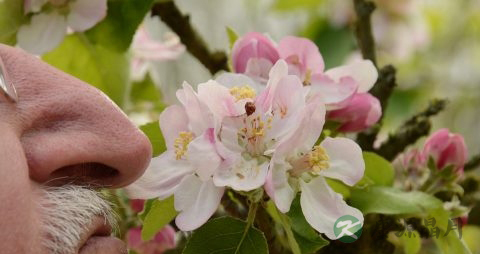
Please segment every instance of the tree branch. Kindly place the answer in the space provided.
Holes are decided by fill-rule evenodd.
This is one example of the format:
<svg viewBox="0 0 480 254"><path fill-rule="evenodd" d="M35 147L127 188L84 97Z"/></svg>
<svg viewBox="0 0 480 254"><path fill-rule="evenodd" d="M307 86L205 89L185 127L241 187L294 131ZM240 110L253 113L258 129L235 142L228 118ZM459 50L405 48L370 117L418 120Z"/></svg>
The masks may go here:
<svg viewBox="0 0 480 254"><path fill-rule="evenodd" d="M181 12L172 0L158 2L151 8L151 16L159 16L161 20L167 24L180 38L181 42L185 45L188 51L195 57L209 70L212 75L221 70L228 70L227 57L225 53L220 51L211 52L208 48L203 40L190 23L190 19L188 15L183 15Z"/></svg>
<svg viewBox="0 0 480 254"><path fill-rule="evenodd" d="M480 154L478 154L474 156L465 164L464 169L464 171L468 171L473 170L479 167L480 165Z"/></svg>
<svg viewBox="0 0 480 254"><path fill-rule="evenodd" d="M371 14L376 8L375 4L372 2L361 0L354 0L354 5L355 11L357 15L357 21L355 25L355 32L357 39L358 45L362 53L363 58L371 60L376 67L376 62L375 43L373 37L371 26Z"/></svg>
<svg viewBox="0 0 480 254"><path fill-rule="evenodd" d="M372 151L374 150L373 145L380 130L385 112L388 104L388 100L393 92L394 88L397 86L395 77L396 73L395 69L392 65L388 65L379 70L379 77L376 83L370 92L374 96L379 99L383 113L378 123L367 130L358 134L357 139L358 144L362 147L363 150Z"/></svg>
<svg viewBox="0 0 480 254"><path fill-rule="evenodd" d="M373 2L362 0L354 0L354 8L357 15L357 20L354 27L358 45L361 51L363 58L371 60L376 67L377 65L376 58L375 43L372 32L371 21L371 15L376 7ZM395 80L396 71L394 67L390 65L387 65L379 70L379 76L377 81L371 90L370 93L378 99L379 99L383 113L386 111L388 101L396 85L396 78ZM377 124L369 129L357 135L357 141L363 150L373 151L373 145L381 128L384 113L381 118Z"/></svg>
<svg viewBox="0 0 480 254"><path fill-rule="evenodd" d="M374 151L388 160L392 160L408 146L416 142L419 138L428 134L430 130L431 126L430 117L436 115L445 108L447 101L443 99L435 99L430 102L428 107L423 111L415 115L409 119L400 127L397 130L394 134L390 134L389 139L380 146L380 147Z"/></svg>

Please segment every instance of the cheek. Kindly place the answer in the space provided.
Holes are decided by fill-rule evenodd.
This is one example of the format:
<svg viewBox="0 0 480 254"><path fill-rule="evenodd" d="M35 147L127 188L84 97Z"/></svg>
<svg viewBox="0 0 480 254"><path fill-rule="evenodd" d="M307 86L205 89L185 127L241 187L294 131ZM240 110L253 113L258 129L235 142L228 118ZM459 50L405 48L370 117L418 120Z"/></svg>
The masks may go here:
<svg viewBox="0 0 480 254"><path fill-rule="evenodd" d="M39 214L35 202L35 189L39 187L30 181L28 174L28 169L23 151L19 141L15 134L3 125L0 125L0 153L1 157L0 164L0 230L0 249L6 253L32 253L30 248L39 249Z"/></svg>

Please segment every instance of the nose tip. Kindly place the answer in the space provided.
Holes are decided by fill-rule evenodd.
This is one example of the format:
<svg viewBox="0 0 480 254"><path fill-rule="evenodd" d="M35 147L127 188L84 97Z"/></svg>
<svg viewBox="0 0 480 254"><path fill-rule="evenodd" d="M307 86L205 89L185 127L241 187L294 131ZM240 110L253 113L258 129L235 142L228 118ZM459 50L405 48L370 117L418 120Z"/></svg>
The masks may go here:
<svg viewBox="0 0 480 254"><path fill-rule="evenodd" d="M15 85L19 99L15 106L16 113L12 114L19 126L21 139L29 168L30 179L40 183L51 182L57 179L71 182L92 183L97 186L120 187L130 184L142 175L151 158L152 152L151 144L145 135L131 123L125 114L106 96L97 89L65 73L18 49L1 46L0 53L9 74L9 78Z"/></svg>

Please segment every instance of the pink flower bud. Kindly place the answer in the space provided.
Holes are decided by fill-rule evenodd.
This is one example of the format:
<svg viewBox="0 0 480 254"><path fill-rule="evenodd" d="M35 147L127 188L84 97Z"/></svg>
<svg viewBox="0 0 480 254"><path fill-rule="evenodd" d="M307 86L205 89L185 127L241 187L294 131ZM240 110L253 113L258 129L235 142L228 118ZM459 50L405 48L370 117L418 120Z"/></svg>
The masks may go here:
<svg viewBox="0 0 480 254"><path fill-rule="evenodd" d="M134 250L139 253L146 254L159 254L163 253L167 250L175 248L176 244L175 239L175 231L169 224L156 234L152 240L146 242L142 241L141 236L141 227L128 229L127 236L127 244L128 248Z"/></svg>
<svg viewBox="0 0 480 254"><path fill-rule="evenodd" d="M130 202L130 206L135 213L139 213L143 210L144 206L145 200L139 199L131 199Z"/></svg>
<svg viewBox="0 0 480 254"><path fill-rule="evenodd" d="M461 216L460 215L459 222L460 226L463 227L468 223L468 214L465 215Z"/></svg>
<svg viewBox="0 0 480 254"><path fill-rule="evenodd" d="M467 158L467 149L464 140L462 136L458 134L450 133L448 129L440 129L434 133L429 137L425 143L423 151L424 155L427 159L431 157L433 158L436 164L437 168L441 170L450 165L452 165L455 167L455 171L459 172L463 172L463 168Z"/></svg>
<svg viewBox="0 0 480 254"><path fill-rule="evenodd" d="M328 120L329 120L341 123L341 124L338 130L342 132L355 132L363 130L373 125L380 119L382 112L381 105L377 98L373 96L368 93L356 93L352 98L346 106L340 109L328 112L327 116Z"/></svg>
<svg viewBox="0 0 480 254"><path fill-rule="evenodd" d="M425 166L426 160L422 152L417 149L411 149L399 155L393 162L394 167L399 169L400 170L410 170L417 171L421 168Z"/></svg>
<svg viewBox="0 0 480 254"><path fill-rule="evenodd" d="M260 76L266 76L268 79L268 71L279 58L279 54L273 42L265 36L256 32L250 32L239 38L235 43L232 50L232 60L234 71L238 73L245 73L248 69L251 72L267 72L262 74L258 73L256 74Z"/></svg>

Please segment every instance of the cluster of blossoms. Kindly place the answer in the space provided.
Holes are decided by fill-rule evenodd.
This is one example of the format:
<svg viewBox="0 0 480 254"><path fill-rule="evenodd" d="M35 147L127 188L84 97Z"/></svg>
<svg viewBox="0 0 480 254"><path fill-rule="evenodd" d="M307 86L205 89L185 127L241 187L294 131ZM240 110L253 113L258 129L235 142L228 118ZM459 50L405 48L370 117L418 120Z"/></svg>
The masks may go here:
<svg viewBox="0 0 480 254"><path fill-rule="evenodd" d="M429 159L433 162L435 169L439 171L442 171L452 166L452 171L457 177L463 175L463 168L466 162L467 156L467 149L463 137L459 134L450 133L448 129L440 129L431 135L425 142L423 149L411 149L400 155L396 158L393 164L396 169L399 182L405 189L419 189L425 182L429 176Z"/></svg>
<svg viewBox="0 0 480 254"><path fill-rule="evenodd" d="M238 40L234 46L232 57L235 73L223 73L215 79L199 84L196 91L186 81L176 95L181 105L171 105L160 114L160 127L165 139L167 151L152 160L151 165L139 180L127 188L130 197L144 199L155 198L164 199L174 194L175 209L180 212L176 218L176 225L183 231L194 230L206 222L217 209L227 187L245 194L263 188L282 214L288 212L295 196L300 192L300 203L305 218L314 229L332 239L337 239L333 231L335 220L344 215L351 215L363 221L363 214L355 208L348 206L341 195L333 191L324 178L337 179L352 187L363 177L365 167L360 147L350 139L341 137L320 139L325 119L332 115L332 119L342 120L338 112L354 106L355 98L366 96L368 106L364 115L346 120L341 127L347 130L364 128L372 123L372 114L380 114L371 96L366 93L376 80L378 72L370 62L363 61L323 72L323 62L320 53L313 43L305 39L287 36L277 47L265 37L257 33L251 33Z"/></svg>
<svg viewBox="0 0 480 254"><path fill-rule="evenodd" d="M334 121L340 124L338 130L342 132L357 132L374 125L380 118L382 110L378 99L368 93L377 79L378 74L374 65L368 60L361 60L324 71L324 62L317 46L311 40L290 36L285 37L277 44L260 33L253 32L245 35L236 42L232 50L232 58L233 68L236 73L244 73L260 84L265 84L268 79L268 74L272 66L281 58L288 63L288 74L298 76L307 91L320 94L328 111L326 116L327 120Z"/></svg>
<svg viewBox="0 0 480 254"><path fill-rule="evenodd" d="M107 13L107 0L24 0L24 14L30 17L29 23L21 26L17 34L17 42L20 47L34 54L40 55L53 49L60 44L67 32L67 28L77 32L82 32L91 28L103 19L104 19Z"/></svg>

